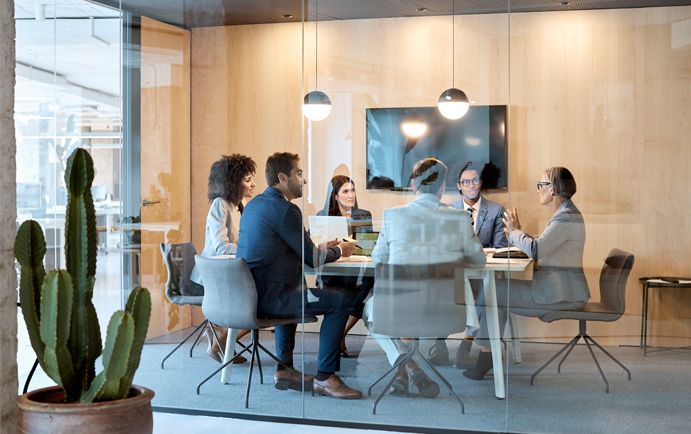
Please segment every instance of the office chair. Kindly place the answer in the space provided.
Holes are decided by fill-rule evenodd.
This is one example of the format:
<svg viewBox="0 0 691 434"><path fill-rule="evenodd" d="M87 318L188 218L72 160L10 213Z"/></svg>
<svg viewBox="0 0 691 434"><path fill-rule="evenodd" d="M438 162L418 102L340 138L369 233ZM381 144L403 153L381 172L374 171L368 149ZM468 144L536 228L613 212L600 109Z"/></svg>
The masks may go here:
<svg viewBox="0 0 691 434"><path fill-rule="evenodd" d="M192 243L171 244L161 243L160 248L168 274L165 286L165 295L170 303L182 306L186 305L201 306L204 295L204 287L190 280L190 276L194 268L196 251ZM164 362L192 337L196 334L196 337L189 351L189 357L192 357L193 351L207 327L211 330L213 338L218 342L218 338L213 328L206 318L172 350L163 358L160 369L164 369ZM220 342L218 347L223 348Z"/></svg>
<svg viewBox="0 0 691 434"><path fill-rule="evenodd" d="M579 321L579 333L559 351L536 371L531 375L531 385L533 385L535 377L565 351L566 353L559 363L557 371L560 372L563 363L580 339L584 341L591 355L606 386L606 393L609 393L609 384L606 377L590 344L595 346L628 373L628 380L631 380L631 373L625 366L591 337L587 332L587 321L595 321L610 322L618 320L623 314L625 309L625 293L627 280L634 263L634 255L616 248L611 250L600 273L599 285L600 289L600 303L587 303L581 311L553 311L540 317L543 322L551 322L559 320L570 319Z"/></svg>
<svg viewBox="0 0 691 434"><path fill-rule="evenodd" d="M378 404L389 389L395 378L395 373L409 361L413 360L425 371L432 372L442 383L450 394L460 405L462 415L464 411L464 402L453 390L452 386L435 367L431 365L419 350L419 338L431 338L445 336L465 330L466 324L466 304L454 304L455 299L464 299L464 297L454 297L456 290L471 291L464 275L464 268L457 263L442 263L444 264L410 265L377 264L375 270L375 284L373 289L372 310L369 327L369 332L396 338L404 337L413 339L409 351L397 360L395 364L369 387L367 396L371 396L373 388L389 374L394 374L377 398L373 406L374 415Z"/></svg>
<svg viewBox="0 0 691 434"><path fill-rule="evenodd" d="M259 349L278 363L282 362L259 342L259 330L281 325L311 322L317 322L317 318L313 316L272 319L262 319L257 317L258 296L253 277L243 258L223 259L203 258L197 255L195 259L205 287L205 293L202 305L203 313L208 320L220 326L238 329L250 329L252 338L251 343L207 377L197 387L197 394L200 394L201 386L221 371L238 357L247 351L251 351L251 358L246 389L245 402L245 408L248 408L251 383L255 360L259 371L260 385L264 382Z"/></svg>

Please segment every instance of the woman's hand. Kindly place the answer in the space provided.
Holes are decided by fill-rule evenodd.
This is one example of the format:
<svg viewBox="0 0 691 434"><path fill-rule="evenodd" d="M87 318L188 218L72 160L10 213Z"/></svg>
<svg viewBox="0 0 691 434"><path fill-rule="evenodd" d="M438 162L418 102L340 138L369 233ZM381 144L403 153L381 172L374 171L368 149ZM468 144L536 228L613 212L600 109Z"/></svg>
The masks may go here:
<svg viewBox="0 0 691 434"><path fill-rule="evenodd" d="M516 208L512 208L514 209L504 211L504 215L502 220L505 226L504 232L508 238L510 233L514 230L520 230L521 228L520 222L518 217L518 213Z"/></svg>

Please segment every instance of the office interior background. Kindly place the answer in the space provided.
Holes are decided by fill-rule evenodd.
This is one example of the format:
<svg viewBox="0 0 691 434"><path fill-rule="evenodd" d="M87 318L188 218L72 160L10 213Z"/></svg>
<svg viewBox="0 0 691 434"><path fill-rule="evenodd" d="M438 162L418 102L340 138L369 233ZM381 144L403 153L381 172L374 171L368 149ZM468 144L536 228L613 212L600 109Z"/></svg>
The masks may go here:
<svg viewBox="0 0 691 434"><path fill-rule="evenodd" d="M260 2L245 0L181 2L145 1L15 0L17 65L15 97L17 224L31 217L42 224L48 241L47 267L63 266L64 178L65 160L76 147L88 148L95 162L94 196L99 234L98 270L94 300L101 319L120 307L134 285L148 287L154 300L149 333L136 383L155 390L154 407L163 411L321 422L335 425L502 432L682 432L690 423L691 294L683 282L691 273L687 252L691 239L687 216L691 206L691 5L681 1L585 1L319 0ZM613 247L633 253L636 261L625 286L625 313L615 322L589 322L588 333L631 370L632 378L604 356L598 357L610 386L608 393L586 346L577 346L560 370L545 369L531 386L529 376L578 331L578 321L543 322L536 318L515 317L520 363L511 350L504 354L505 399L497 399L492 379L472 383L451 366L440 369L466 404L464 415L452 398L386 397L372 416L373 398L350 402L274 390L271 381L253 384L249 409L244 408L247 365L235 365L228 385L215 378L196 395L195 386L218 366L199 346L190 359L185 349L174 354L161 370L161 359L204 318L200 308L170 304L165 298L166 271L159 244L190 242L201 252L208 204L206 193L210 164L224 154L243 153L257 161L256 192L265 189L264 162L276 150L299 153L307 184L298 202L306 219L324 207L331 176L341 173L354 179L360 207L372 211L376 231L385 209L410 202L412 192L368 188L368 176L376 169L366 116L368 109L434 107L441 91L453 86L465 90L473 106L505 106L504 140L506 188L488 189L482 194L508 208L518 207L525 231L538 235L552 216L538 204L535 187L545 167L566 166L573 172L579 188L574 198L586 221L584 265L593 299L599 300L602 263ZM360 322L346 341L360 356L341 360L341 374L350 385L364 390L389 367L384 356ZM310 122L300 112L303 95L318 88L331 98L332 111L324 121ZM318 326L304 324L296 353L305 372L315 371ZM28 375L34 357L20 319L18 358L20 387ZM682 280L682 284L648 288L646 301L640 279L653 276ZM447 185L444 203L460 199L455 186ZM51 383L40 371L32 380L32 388ZM459 344L460 333L446 340L452 354ZM273 345L273 335L266 330L261 336L266 345ZM509 279L531 277L529 272L506 274ZM265 374L274 370L266 359Z"/></svg>

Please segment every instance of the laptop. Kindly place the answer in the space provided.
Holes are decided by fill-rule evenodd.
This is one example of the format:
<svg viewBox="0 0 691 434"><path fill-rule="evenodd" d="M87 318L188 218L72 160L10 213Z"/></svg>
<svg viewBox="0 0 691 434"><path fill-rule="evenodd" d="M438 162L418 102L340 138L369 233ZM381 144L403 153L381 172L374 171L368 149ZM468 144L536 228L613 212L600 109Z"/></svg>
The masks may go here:
<svg viewBox="0 0 691 434"><path fill-rule="evenodd" d="M379 235L379 232L356 232L354 235L354 239L356 240L358 247L354 250L354 255L371 256Z"/></svg>
<svg viewBox="0 0 691 434"><path fill-rule="evenodd" d="M308 222L310 231L310 235L315 243L321 243L336 239L341 240L348 237L347 218L342 216L313 216L308 216Z"/></svg>

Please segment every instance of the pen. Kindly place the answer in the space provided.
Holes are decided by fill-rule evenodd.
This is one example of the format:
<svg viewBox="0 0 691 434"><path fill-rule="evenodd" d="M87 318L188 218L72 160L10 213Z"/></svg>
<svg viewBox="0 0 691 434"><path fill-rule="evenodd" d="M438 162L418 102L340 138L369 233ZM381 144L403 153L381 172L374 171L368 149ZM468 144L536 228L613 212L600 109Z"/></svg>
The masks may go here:
<svg viewBox="0 0 691 434"><path fill-rule="evenodd" d="M358 244L357 243L355 240L348 240L344 238L344 239L341 240L344 242L356 242L355 247L362 249L362 247Z"/></svg>

